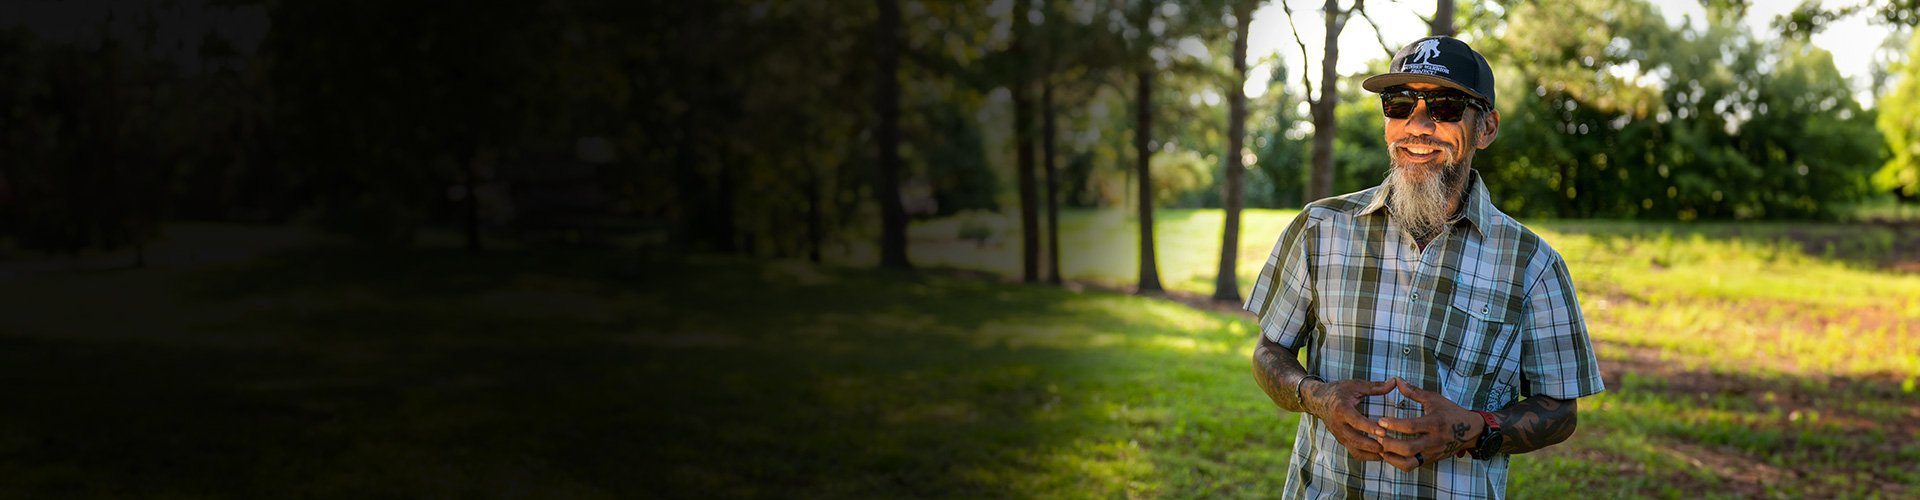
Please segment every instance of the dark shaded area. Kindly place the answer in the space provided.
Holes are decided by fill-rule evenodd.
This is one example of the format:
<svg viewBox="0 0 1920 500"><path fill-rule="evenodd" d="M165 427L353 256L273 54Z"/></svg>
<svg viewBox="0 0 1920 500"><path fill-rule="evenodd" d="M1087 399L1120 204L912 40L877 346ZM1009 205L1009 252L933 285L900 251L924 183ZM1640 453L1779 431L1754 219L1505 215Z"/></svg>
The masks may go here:
<svg viewBox="0 0 1920 500"><path fill-rule="evenodd" d="M1092 331L1125 332L1134 327L1098 312L1068 308L1073 293L1040 287L1008 289L984 280L824 271L734 259L655 260L617 251L412 251L322 248L179 274L125 294L135 304L193 297L194 312L148 311L134 305L93 308L108 317L73 332L15 318L0 351L0 377L14 387L0 442L7 494L37 497L530 496L603 497L660 496L1018 496L1022 485L1004 480L1023 468L1049 467L1048 450L1113 430L1100 394L1124 383L1113 375L1194 362L1177 353L1117 357L1094 345L1020 346L1021 336L986 342L969 334L1000 320L1087 325ZM55 284L35 299L8 288L14 304L41 309L92 289ZM147 270L95 274L108 282L132 281ZM228 311L216 319L194 313L201 309Z"/></svg>

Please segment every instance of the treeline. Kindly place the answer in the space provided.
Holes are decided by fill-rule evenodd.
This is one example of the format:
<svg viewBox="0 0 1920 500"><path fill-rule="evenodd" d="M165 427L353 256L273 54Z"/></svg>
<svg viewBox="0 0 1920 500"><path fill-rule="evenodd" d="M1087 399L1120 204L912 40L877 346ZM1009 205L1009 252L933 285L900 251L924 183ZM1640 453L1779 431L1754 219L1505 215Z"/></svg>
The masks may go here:
<svg viewBox="0 0 1920 500"><path fill-rule="evenodd" d="M887 266L907 267L907 221L967 213L1005 213L1020 237L1026 279L1059 279L1050 234L1059 207L1125 207L1148 222L1155 207L1287 207L1376 184L1386 170L1377 100L1357 87L1364 74L1330 74L1330 67L1290 68L1271 56L1249 67L1245 43L1254 11L1269 3L1244 0L1003 0L824 2L726 0L691 2L538 1L461 5L351 0L113 5L53 31L29 22L0 31L0 138L9 158L0 167L0 226L10 247L64 253L141 244L161 234L162 222L179 219L316 224L372 241L407 242L429 227L458 228L474 249L497 237L574 242L629 242L688 250L815 258L866 253ZM1390 50L1429 32L1461 35L1492 59L1500 81L1501 137L1477 162L1502 208L1516 215L1674 220L1829 217L1886 189L1868 181L1890 156L1872 109L1861 109L1824 50L1743 30L1739 2L1712 2L1704 28L1670 28L1646 0L1515 1L1372 5L1415 10L1432 25L1426 33L1382 33L1380 48L1329 56L1384 66ZM1334 32L1372 21L1362 3L1327 2L1324 9L1285 9L1290 24ZM256 19L257 38L213 28L179 34L193 16ZM1249 99L1244 82L1258 72L1272 83ZM1155 285L1151 257L1142 260L1142 289ZM1152 254L1151 224L1143 224L1140 251Z"/></svg>

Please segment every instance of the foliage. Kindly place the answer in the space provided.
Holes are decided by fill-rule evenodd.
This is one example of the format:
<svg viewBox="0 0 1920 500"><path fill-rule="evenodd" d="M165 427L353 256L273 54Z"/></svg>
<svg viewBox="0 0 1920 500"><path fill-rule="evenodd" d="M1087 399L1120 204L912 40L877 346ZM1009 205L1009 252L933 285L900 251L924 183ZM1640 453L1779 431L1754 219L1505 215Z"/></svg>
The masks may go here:
<svg viewBox="0 0 1920 500"><path fill-rule="evenodd" d="M1668 28L1648 3L1631 0L1594 0L1546 6L1529 3L1512 4L1503 24L1479 29L1480 48L1493 59L1500 80L1501 136L1479 164L1502 207L1517 214L1690 220L1699 218L1722 219L1833 217L1840 207L1866 196L1866 169L1878 162L1869 113L1860 108L1826 52L1798 42L1760 40L1739 29L1733 16L1714 16L1703 30ZM1584 30L1566 30L1565 26L1589 26Z"/></svg>
<svg viewBox="0 0 1920 500"><path fill-rule="evenodd" d="M1904 198L1920 197L1920 64L1914 61L1920 57L1920 31L1910 39L1907 51L1908 62L1897 65L1894 69L1900 80L1895 89L1880 98L1880 110L1877 126L1884 137L1890 158L1871 178L1877 189L1898 192Z"/></svg>
<svg viewBox="0 0 1920 500"><path fill-rule="evenodd" d="M39 39L25 28L0 30L0 51L12 54L0 66L0 109L8 110L0 126L8 161L0 169L0 225L20 248L73 255L85 250L110 250L142 244L157 235L164 214L169 176L184 160L193 138L180 136L194 105L190 84L174 83L172 66L144 56L147 45L103 36L79 42L57 43Z"/></svg>

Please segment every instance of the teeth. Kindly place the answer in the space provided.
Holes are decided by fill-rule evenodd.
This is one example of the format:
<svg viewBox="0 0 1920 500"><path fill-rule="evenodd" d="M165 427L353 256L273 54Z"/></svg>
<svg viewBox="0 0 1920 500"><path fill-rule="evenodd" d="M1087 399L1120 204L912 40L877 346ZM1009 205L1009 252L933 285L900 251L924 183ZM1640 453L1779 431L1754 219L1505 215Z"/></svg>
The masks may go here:
<svg viewBox="0 0 1920 500"><path fill-rule="evenodd" d="M1431 148L1415 147L1408 147L1407 150L1412 153L1417 154L1427 154L1433 152L1437 150Z"/></svg>

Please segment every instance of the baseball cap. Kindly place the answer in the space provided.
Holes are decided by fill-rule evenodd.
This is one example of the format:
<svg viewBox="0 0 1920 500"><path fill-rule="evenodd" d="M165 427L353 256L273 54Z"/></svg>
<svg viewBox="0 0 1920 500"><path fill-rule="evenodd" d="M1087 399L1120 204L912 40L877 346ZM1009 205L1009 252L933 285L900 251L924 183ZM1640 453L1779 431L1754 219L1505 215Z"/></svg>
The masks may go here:
<svg viewBox="0 0 1920 500"><path fill-rule="evenodd" d="M1362 88L1377 93L1389 87L1416 82L1425 82L1455 89L1484 100L1491 106L1495 100L1494 77L1487 60L1464 42L1449 36L1432 36L1417 40L1405 46L1394 55L1388 72L1370 77L1362 82Z"/></svg>

